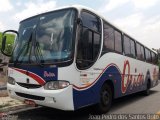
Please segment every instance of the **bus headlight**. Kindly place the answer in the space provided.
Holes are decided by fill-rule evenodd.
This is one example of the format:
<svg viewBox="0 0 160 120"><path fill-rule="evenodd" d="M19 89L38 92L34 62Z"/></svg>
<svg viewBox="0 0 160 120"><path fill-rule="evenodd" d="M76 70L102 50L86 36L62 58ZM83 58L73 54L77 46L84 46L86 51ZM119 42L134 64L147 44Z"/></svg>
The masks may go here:
<svg viewBox="0 0 160 120"><path fill-rule="evenodd" d="M8 83L14 85L15 85L15 79L11 77L8 77Z"/></svg>
<svg viewBox="0 0 160 120"><path fill-rule="evenodd" d="M49 90L53 90L62 89L67 87L71 84L69 82L65 81L49 81L51 82L47 82L44 86L44 89Z"/></svg>

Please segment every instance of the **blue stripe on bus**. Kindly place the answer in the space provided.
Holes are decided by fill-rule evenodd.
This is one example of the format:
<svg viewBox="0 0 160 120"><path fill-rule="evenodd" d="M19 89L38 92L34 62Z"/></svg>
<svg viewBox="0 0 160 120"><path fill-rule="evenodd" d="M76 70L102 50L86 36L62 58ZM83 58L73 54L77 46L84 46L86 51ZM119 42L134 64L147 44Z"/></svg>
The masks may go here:
<svg viewBox="0 0 160 120"><path fill-rule="evenodd" d="M115 66L111 66L107 68L102 75L94 85L87 89L83 90L81 90L73 89L73 94L74 108L77 109L82 107L85 106L98 103L100 100L100 90L102 86L106 80L111 80L114 86L114 98L122 97L123 96L134 93L140 91L142 91L146 89L146 84L147 81L145 77L145 81L140 85L132 84L133 81L129 82L128 86L125 93L122 93L122 76L119 70L120 69ZM135 79L139 76L135 75Z"/></svg>
<svg viewBox="0 0 160 120"><path fill-rule="evenodd" d="M99 95L101 87L106 80L110 80L114 83L115 79L116 81L116 83L114 85L116 89L115 90L115 97L117 97L121 96L122 92L121 94L121 74L118 69L114 66L111 66L107 68L97 82L91 87L85 90L77 91L79 90L73 89L73 94L74 108L77 109L82 107L85 106L92 104L95 104L99 102L101 100L99 99L100 97ZM112 73L112 77L110 77L111 75Z"/></svg>

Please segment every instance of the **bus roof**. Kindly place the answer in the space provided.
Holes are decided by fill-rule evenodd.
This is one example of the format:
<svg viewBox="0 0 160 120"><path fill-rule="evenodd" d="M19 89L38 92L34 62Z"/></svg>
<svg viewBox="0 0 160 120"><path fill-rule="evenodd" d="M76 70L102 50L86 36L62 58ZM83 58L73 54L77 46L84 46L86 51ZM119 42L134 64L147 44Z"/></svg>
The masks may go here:
<svg viewBox="0 0 160 120"><path fill-rule="evenodd" d="M28 18L21 21L22 22L33 17L43 14L48 13L54 11L65 9L70 8L74 8L78 10L79 11L84 10L82 9L87 10L93 13L98 16L102 19L104 20L112 26L121 32L121 33L126 35L131 38L137 42L141 44L145 47L149 49L153 52L157 54L157 53L158 52L154 51L146 46L140 42L136 40L135 39L135 38L128 34L126 33L128 32L125 32L115 25L107 20L106 19L104 16L98 13L94 10L91 8L81 5L69 5L71 6L66 6L58 8L53 9L55 10L45 12L40 14L38 14L34 16Z"/></svg>

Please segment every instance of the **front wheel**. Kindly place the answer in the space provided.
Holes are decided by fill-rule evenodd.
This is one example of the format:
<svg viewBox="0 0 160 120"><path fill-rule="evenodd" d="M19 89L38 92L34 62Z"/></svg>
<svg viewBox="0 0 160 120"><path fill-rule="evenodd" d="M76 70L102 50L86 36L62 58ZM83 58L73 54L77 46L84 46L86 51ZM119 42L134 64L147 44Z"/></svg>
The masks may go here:
<svg viewBox="0 0 160 120"><path fill-rule="evenodd" d="M113 94L111 88L108 84L104 84L101 89L100 94L100 101L96 106L96 110L100 113L104 113L108 112L112 104L112 96Z"/></svg>

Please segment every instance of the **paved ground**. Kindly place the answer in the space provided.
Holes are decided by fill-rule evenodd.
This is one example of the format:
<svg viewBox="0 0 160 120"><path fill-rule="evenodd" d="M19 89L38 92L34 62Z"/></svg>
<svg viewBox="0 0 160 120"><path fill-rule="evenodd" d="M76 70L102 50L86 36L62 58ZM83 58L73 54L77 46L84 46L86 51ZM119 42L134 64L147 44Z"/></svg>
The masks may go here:
<svg viewBox="0 0 160 120"><path fill-rule="evenodd" d="M0 112L7 112L16 110L27 106L28 105L26 105L18 100L12 99L9 97L0 97Z"/></svg>
<svg viewBox="0 0 160 120"><path fill-rule="evenodd" d="M1 113L17 110L21 109L25 107L29 107L28 106L24 104L24 103L14 99L11 99L8 95L6 88L7 77L5 76L4 72L0 72L0 120L1 120Z"/></svg>
<svg viewBox="0 0 160 120"><path fill-rule="evenodd" d="M0 72L0 97L4 97L8 96L6 89L6 85L7 79L4 73L5 72Z"/></svg>
<svg viewBox="0 0 160 120"><path fill-rule="evenodd" d="M149 96L144 96L141 94L140 93L132 95L115 100L113 105L110 111L105 115L116 114L155 114L160 111L160 85L151 90L151 95ZM101 119L105 120L107 118L102 118L102 116L93 116L96 114L93 110L92 107L85 108L74 112L66 112L53 109L49 108L42 107L42 108L35 109L33 110L29 110L13 114L13 116L18 116L18 119L21 120L65 120L63 119L69 120L67 119L74 120L85 120L90 119L101 120Z"/></svg>
<svg viewBox="0 0 160 120"><path fill-rule="evenodd" d="M0 72L0 87L5 86L6 86L6 76L4 76L4 73Z"/></svg>

